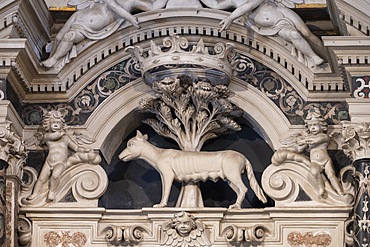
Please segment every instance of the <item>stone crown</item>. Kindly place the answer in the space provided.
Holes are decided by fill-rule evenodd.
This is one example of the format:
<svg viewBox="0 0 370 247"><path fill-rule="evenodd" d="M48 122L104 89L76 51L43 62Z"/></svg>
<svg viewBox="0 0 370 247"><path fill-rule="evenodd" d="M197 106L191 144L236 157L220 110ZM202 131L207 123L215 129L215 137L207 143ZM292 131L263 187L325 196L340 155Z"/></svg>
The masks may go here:
<svg viewBox="0 0 370 247"><path fill-rule="evenodd" d="M177 35L173 35L163 39L163 47L156 45L151 39L149 51L145 52L141 46L131 46L126 48L127 52L131 53L134 58L137 62L143 75L147 72L164 65L167 67L171 66L175 67L181 65L185 65L202 67L208 69L213 69L225 74L227 77L231 78L233 71L233 65L232 60L235 56L234 45L230 43L218 43L213 46L206 47L202 39L195 45L189 45L189 41L185 38Z"/></svg>

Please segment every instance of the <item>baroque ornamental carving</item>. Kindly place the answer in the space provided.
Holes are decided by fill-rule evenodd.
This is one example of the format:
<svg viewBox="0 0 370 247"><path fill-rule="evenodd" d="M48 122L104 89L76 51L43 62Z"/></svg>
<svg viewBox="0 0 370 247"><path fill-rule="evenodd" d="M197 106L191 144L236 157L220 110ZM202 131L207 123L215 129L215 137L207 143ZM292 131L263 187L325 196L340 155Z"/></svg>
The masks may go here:
<svg viewBox="0 0 370 247"><path fill-rule="evenodd" d="M324 61L323 57L324 51L322 41L312 33L304 22L295 12L288 8L295 8L295 4L304 2L304 0L286 0L282 1L278 0L256 0L252 1L238 0L229 1L203 0L201 1L210 8L221 9L225 10L235 8L235 10L227 17L220 22L222 26L221 31L229 28L233 21L238 18L243 16L245 25L257 33L266 36L278 36L293 45L291 53L296 55L298 61L310 67L314 67L323 63Z"/></svg>
<svg viewBox="0 0 370 247"><path fill-rule="evenodd" d="M296 232L290 232L287 238L288 242L292 247L309 246L315 246L326 247L330 246L330 245L332 241L332 236L327 232L315 232L317 233L309 232L304 233Z"/></svg>
<svg viewBox="0 0 370 247"><path fill-rule="evenodd" d="M230 132L240 130L240 127L234 119L234 118L242 114L240 110L227 99L232 94L226 85L222 85L223 81L217 81L216 77L209 80L209 77L201 77L195 78L183 73L157 80L152 83L152 89L156 92L157 98L143 99L140 103L139 110L156 114L156 119L148 119L143 121L150 125L158 134L175 140L182 151L200 151L205 141ZM203 207L203 201L197 183L187 180L181 180L184 181L177 205L183 207ZM205 49L200 42L195 50L199 48ZM180 37L175 37L171 40L180 41ZM186 198L197 198L190 201ZM175 65L182 62L174 61ZM204 51L199 53L204 55ZM147 69L142 65L142 69ZM198 56L196 52L194 56ZM149 73L156 73L152 71Z"/></svg>
<svg viewBox="0 0 370 247"><path fill-rule="evenodd" d="M182 247L194 246L195 247L210 247L212 246L205 232L205 225L201 221L197 220L194 216L189 213L183 211L175 214L172 219L164 223L161 228L161 239L160 244L161 246Z"/></svg>
<svg viewBox="0 0 370 247"><path fill-rule="evenodd" d="M240 244L244 243L255 244L259 244L263 242L268 235L269 235L270 231L267 227L260 225L256 225L248 227L242 227L235 225L231 225L227 227L222 231L222 235L226 238L226 240L232 244L235 243Z"/></svg>
<svg viewBox="0 0 370 247"><path fill-rule="evenodd" d="M114 0L95 1L93 0L69 0L67 4L77 6L78 11L71 16L57 35L52 44L52 49L49 58L42 62L43 66L50 68L56 66L58 62L61 67L78 55L78 48L75 46L86 39L91 41L105 39L117 30L125 20L129 21L133 26L140 28L137 18L130 13L131 12L138 9L144 11L153 10L164 7L167 0L158 0L153 3L141 0L133 0L122 2Z"/></svg>
<svg viewBox="0 0 370 247"><path fill-rule="evenodd" d="M266 198L262 190L258 184L254 175L252 167L249 161L241 154L235 151L228 150L224 151L207 152L183 151L171 149L160 149L149 143L147 135L143 135L137 130L137 135L128 141L127 148L123 150L119 156L120 159L126 162L135 159L143 159L156 169L160 174L162 182L162 198L159 204L154 205L154 207L165 207L167 204L172 184L174 180L182 182L194 182L210 180L216 181L220 178L227 180L230 186L237 195L236 202L228 208L240 209L247 189L242 180L241 174L246 170L250 185L258 198L265 203L267 202ZM186 198L189 200L194 200L194 198Z"/></svg>
<svg viewBox="0 0 370 247"><path fill-rule="evenodd" d="M216 84L228 84L233 75L233 69L234 65L232 62L236 54L232 43L218 43L213 46L206 47L202 39L195 45L190 45L187 39L178 35L172 35L163 39L163 47L157 46L151 39L149 51L145 52L141 46L127 47L126 51L130 52L136 60L139 66L145 81L150 85L155 81L163 79L170 76L174 77L185 73L194 77L205 77L212 82L215 81Z"/></svg>
<svg viewBox="0 0 370 247"><path fill-rule="evenodd" d="M75 201L82 207L91 204L91 206L97 205L97 199L105 192L107 185L107 177L104 171L100 165L101 159L98 153L83 146L79 143L91 144L92 140L82 135L68 134L63 115L60 111L50 111L45 114L43 122L43 131L37 133L37 136L28 140L28 144L45 143L48 149L48 154L41 170L37 178L36 171L32 168L27 169L29 178L27 183L23 185L20 200L21 205L26 206L41 206L47 204L61 202L67 202L65 196L71 192Z"/></svg>
<svg viewBox="0 0 370 247"><path fill-rule="evenodd" d="M25 161L27 157L27 153L23 142L21 138L16 133L12 131L11 126L11 122L8 121L0 123L0 158L8 164L8 168L6 170L6 174L16 176L20 178L22 177L23 168L25 164Z"/></svg>
<svg viewBox="0 0 370 247"><path fill-rule="evenodd" d="M111 225L106 228L105 228L103 232L105 232L105 237L108 242L113 245L118 245L125 244L134 245L138 244L143 240L144 234L144 233L149 234L151 233L148 230L143 227L139 226L125 226Z"/></svg>
<svg viewBox="0 0 370 247"><path fill-rule="evenodd" d="M308 129L305 133L297 133L282 141L285 146L275 152L271 160L272 164L264 171L262 178L263 187L268 195L275 200L277 205L282 205L292 203L299 203L299 194L304 192L308 198L302 200L307 206L307 203L320 204L339 204L352 205L354 196L354 189L352 183L346 180L345 176L347 171L351 170L346 167L341 170L339 180L336 176L333 163L327 151L330 138L327 132L327 122L321 115L318 109L313 109L307 114L305 127ZM309 152L309 157L304 154L307 151Z"/></svg>

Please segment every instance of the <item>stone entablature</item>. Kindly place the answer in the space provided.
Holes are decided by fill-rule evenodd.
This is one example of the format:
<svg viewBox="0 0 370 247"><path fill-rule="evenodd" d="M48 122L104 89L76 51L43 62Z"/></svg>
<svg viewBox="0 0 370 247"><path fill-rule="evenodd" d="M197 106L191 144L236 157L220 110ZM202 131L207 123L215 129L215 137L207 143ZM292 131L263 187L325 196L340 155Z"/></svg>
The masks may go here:
<svg viewBox="0 0 370 247"><path fill-rule="evenodd" d="M197 220L202 222L205 226L205 234L213 246L225 247L234 244L247 244L252 242L258 246L274 247L279 246L288 246L295 241L292 235L296 234L307 235L324 234L328 240L321 246L332 247L343 246L345 222L349 216L351 207L320 207L318 208L276 208L229 210L222 208L188 209L172 208L155 209L151 208L145 208L138 210L106 210L102 208L88 209L83 210L71 208L67 209L55 208L40 209L34 208L22 208L22 213L33 222L32 232L32 247L48 247L48 236L56 233L69 239L73 236L80 235L86 236L86 246L105 246L111 244L129 244L133 246L166 246L165 244L161 245L161 227L177 213L184 211L188 212Z"/></svg>

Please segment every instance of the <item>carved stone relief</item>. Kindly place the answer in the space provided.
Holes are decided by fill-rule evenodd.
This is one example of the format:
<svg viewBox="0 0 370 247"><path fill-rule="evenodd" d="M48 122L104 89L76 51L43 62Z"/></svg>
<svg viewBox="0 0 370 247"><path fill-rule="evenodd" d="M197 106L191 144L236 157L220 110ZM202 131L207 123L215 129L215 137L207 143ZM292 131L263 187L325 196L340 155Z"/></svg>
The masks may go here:
<svg viewBox="0 0 370 247"><path fill-rule="evenodd" d="M107 184L107 177L104 171L99 165L101 159L98 153L79 144L87 144L93 142L89 138L79 134L68 134L63 115L60 111L48 111L44 117L42 132L38 132L36 136L28 140L28 144L45 143L48 149L48 154L38 177L35 170L31 168L27 169L29 180L22 188L20 204L24 206L41 206L50 203L62 202L65 197L71 192L75 201L82 207L88 204L97 205L97 200L105 191ZM70 155L71 150L74 154Z"/></svg>
<svg viewBox="0 0 370 247"><path fill-rule="evenodd" d="M161 246L184 247L188 246L203 247L208 247L212 246L205 232L205 225L200 221L195 219L194 216L186 212L182 211L182 212L175 214L172 219L164 223L161 228L161 239L160 244Z"/></svg>
<svg viewBox="0 0 370 247"><path fill-rule="evenodd" d="M327 123L318 109L313 108L308 114L306 118L306 124L307 132L303 133L297 133L282 141L286 145L275 152L271 160L272 164L264 172L262 180L263 186L266 192L275 200L277 205L287 203L299 203L297 200L301 189L308 195L309 199L304 200L305 202L310 201L313 203L336 204L341 204L352 205L354 196L354 189L352 183L345 180L345 174L349 167L343 168L340 174L340 180L336 176L333 163L327 151L330 138L327 132ZM305 150L309 151L309 158L304 154Z"/></svg>
<svg viewBox="0 0 370 247"><path fill-rule="evenodd" d="M234 190L237 195L237 199L235 203L229 207L239 209L247 191L247 190L241 178L241 173L246 169L248 178L252 189L261 201L267 202L263 192L259 186L253 173L252 166L246 158L238 152L229 150L228 151L210 152L182 151L171 149L160 149L149 143L147 135L142 135L138 130L137 136L128 141L127 148L120 153L119 158L125 161L129 161L133 159L143 159L156 169L160 173L162 181L162 198L159 204L154 205L154 207L163 207L167 206L169 196L172 184L174 180L191 183L208 180L216 180L220 178L228 180L230 187ZM188 205L194 205L195 198L191 198L185 196L185 200L189 201Z"/></svg>

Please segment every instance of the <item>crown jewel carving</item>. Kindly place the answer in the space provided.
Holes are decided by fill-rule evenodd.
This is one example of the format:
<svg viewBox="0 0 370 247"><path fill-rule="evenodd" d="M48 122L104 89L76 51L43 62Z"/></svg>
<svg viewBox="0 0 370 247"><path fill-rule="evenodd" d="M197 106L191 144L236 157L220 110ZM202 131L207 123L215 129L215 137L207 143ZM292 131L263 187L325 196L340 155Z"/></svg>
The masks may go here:
<svg viewBox="0 0 370 247"><path fill-rule="evenodd" d="M183 65L188 65L187 69L191 66L198 68L213 69L222 73L230 79L233 73L233 65L232 61L236 54L234 50L235 46L231 43L218 43L213 46L206 47L202 39L195 45L190 45L187 39L178 35L173 35L163 39L163 46L158 46L151 40L149 49L146 53L141 46L131 46L126 48L126 51L130 52L136 60L143 75L147 72L150 72L154 69L163 66L172 68L177 68Z"/></svg>

